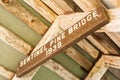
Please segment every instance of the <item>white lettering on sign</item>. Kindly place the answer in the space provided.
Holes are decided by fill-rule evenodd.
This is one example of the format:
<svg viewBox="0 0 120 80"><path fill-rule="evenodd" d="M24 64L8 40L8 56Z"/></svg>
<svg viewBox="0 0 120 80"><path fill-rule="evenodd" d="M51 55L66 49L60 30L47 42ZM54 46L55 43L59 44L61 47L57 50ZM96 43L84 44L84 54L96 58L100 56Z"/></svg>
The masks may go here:
<svg viewBox="0 0 120 80"><path fill-rule="evenodd" d="M68 34L72 34L75 30L80 29L78 28L84 25L88 22L95 18L100 17L100 16L97 11L93 11L92 14L87 15L86 18L81 19L81 21L73 25L73 26L68 29Z"/></svg>
<svg viewBox="0 0 120 80"><path fill-rule="evenodd" d="M57 49L61 48L62 44L62 41L60 41L66 37L65 34L66 34L64 31L63 33L59 35L53 39L49 42L49 46L43 45L45 46L43 46L35 52L30 54L30 56L26 58L22 61L20 63L20 67L24 66L24 65L30 61L38 56L44 52L45 52L46 56L50 55L51 54L57 50ZM96 10L94 11L90 14L86 16L86 17L82 19L71 27L69 28L67 32L69 35L73 33L74 31L79 29L80 27L84 25L88 22L95 18L100 17L100 16Z"/></svg>

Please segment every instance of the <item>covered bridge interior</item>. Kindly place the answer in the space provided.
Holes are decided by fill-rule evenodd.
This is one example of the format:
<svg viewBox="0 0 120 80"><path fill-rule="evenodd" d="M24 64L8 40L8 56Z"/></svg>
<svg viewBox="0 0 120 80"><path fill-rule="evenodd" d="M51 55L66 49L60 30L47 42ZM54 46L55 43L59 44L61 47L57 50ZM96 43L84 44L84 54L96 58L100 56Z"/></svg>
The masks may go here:
<svg viewBox="0 0 120 80"><path fill-rule="evenodd" d="M120 80L120 7L120 0L0 0L0 80ZM36 68L21 77L17 77L16 74L19 64L25 58L45 44L70 27L87 15L89 13L94 10L95 10L100 6L104 8L109 19L109 23L96 30L72 45L65 49L60 51L60 53L59 53L48 60L44 63L40 65Z"/></svg>

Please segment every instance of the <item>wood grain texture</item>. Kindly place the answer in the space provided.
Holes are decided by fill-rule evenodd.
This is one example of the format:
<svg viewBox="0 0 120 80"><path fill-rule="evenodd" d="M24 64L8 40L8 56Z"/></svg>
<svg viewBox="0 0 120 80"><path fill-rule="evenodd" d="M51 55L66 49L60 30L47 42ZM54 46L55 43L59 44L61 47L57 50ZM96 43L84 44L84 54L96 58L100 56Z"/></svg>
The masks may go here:
<svg viewBox="0 0 120 80"><path fill-rule="evenodd" d="M106 7L109 8L116 8L120 7L120 0L99 0L103 2L103 5L104 3Z"/></svg>
<svg viewBox="0 0 120 80"><path fill-rule="evenodd" d="M120 73L120 69L110 68L108 70L119 79L120 79L120 75L119 77Z"/></svg>
<svg viewBox="0 0 120 80"><path fill-rule="evenodd" d="M37 18L29 12L21 5L15 0L10 3L6 5L7 4L2 3L2 1L0 1L0 5L2 6L7 10L13 14L20 19L30 27L34 30L41 35L42 35L47 31L48 27Z"/></svg>
<svg viewBox="0 0 120 80"><path fill-rule="evenodd" d="M98 61L94 66L91 71L90 71L88 75L85 79L86 80L100 80L106 71L107 71L108 67L107 68L104 61L104 57L101 57Z"/></svg>
<svg viewBox="0 0 120 80"><path fill-rule="evenodd" d="M6 78L6 79L10 79L9 80L13 78L11 77L13 77L15 73L6 69L2 66L0 66L0 75Z"/></svg>
<svg viewBox="0 0 120 80"><path fill-rule="evenodd" d="M60 15L73 12L73 10L68 6L64 0L59 0L61 1L55 0L40 0L50 7L53 11L59 15ZM63 5L60 5L61 4Z"/></svg>
<svg viewBox="0 0 120 80"><path fill-rule="evenodd" d="M24 0L24 2L25 2L33 8L38 12L50 22L53 23L57 16L54 12L49 9L45 4L42 4L44 3L39 0Z"/></svg>
<svg viewBox="0 0 120 80"><path fill-rule="evenodd" d="M84 11L90 11L95 9L101 6L102 5L100 1L98 0L72 0Z"/></svg>
<svg viewBox="0 0 120 80"><path fill-rule="evenodd" d="M111 12L109 11L109 13L112 13L110 14L112 16L111 19L113 19L114 21L115 18L113 14L115 14L118 15L117 19L120 19L119 14L120 11L119 11L119 8L120 8L120 0L102 0L103 2L106 5L107 8L112 9L116 8L116 10ZM120 27L118 27L119 26L118 24L119 24L119 22L116 22L117 25L114 25L114 28L111 27L111 30L112 32L107 32L107 31L105 32L115 42L118 47L120 47L120 44L119 44L120 42L119 40L120 40L120 37L118 36L119 35L119 33L120 32L119 29ZM115 32L112 31L117 30ZM108 4L108 2L110 3ZM115 29L115 27L117 28ZM114 23L115 23L115 22ZM109 28L108 28L109 29ZM118 30L118 31L117 31Z"/></svg>
<svg viewBox="0 0 120 80"><path fill-rule="evenodd" d="M22 53L26 55L28 55L32 50L33 49L32 46L27 43L20 38L16 35L8 30L2 26L0 24L0 39L1 39L9 45L13 47Z"/></svg>
<svg viewBox="0 0 120 80"><path fill-rule="evenodd" d="M65 50L65 54L66 54L75 61L79 64L85 69L88 71L89 71L93 64L89 61L87 60L89 59L87 59L77 51L72 47L69 48Z"/></svg>
<svg viewBox="0 0 120 80"><path fill-rule="evenodd" d="M75 76L70 72L65 69L64 67L52 60L50 60L45 63L43 65L48 68L52 71L56 73L65 80L81 80Z"/></svg>

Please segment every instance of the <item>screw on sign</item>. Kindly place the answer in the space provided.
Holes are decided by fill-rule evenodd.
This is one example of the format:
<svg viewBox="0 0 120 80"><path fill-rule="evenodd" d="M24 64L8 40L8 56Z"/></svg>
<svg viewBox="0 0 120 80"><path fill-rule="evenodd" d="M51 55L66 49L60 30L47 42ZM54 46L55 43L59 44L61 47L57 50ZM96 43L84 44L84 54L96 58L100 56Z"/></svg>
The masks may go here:
<svg viewBox="0 0 120 80"><path fill-rule="evenodd" d="M16 74L19 77L21 77L26 74L32 70L45 62L57 54L69 47L78 41L84 38L91 33L100 28L104 25L108 23L109 21L108 17L104 9L105 8L100 7L98 8L87 15L79 21L77 22L66 30L64 32L53 39L37 50L29 55L29 56L22 61L21 61Z"/></svg>

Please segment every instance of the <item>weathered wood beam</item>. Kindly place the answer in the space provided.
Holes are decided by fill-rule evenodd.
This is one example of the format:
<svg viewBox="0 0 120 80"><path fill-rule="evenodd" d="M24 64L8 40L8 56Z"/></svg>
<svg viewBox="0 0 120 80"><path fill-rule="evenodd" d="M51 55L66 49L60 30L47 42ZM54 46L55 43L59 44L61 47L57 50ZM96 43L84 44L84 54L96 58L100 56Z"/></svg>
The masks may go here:
<svg viewBox="0 0 120 80"><path fill-rule="evenodd" d="M53 0L56 4L57 2L57 5L61 7L61 9L65 11L65 13L68 13L75 12L71 9L73 8L70 8L68 4L63 0Z"/></svg>
<svg viewBox="0 0 120 80"><path fill-rule="evenodd" d="M85 39L82 40L77 43L83 50L84 50L92 57L95 59L98 57L99 53L99 51L95 48Z"/></svg>
<svg viewBox="0 0 120 80"><path fill-rule="evenodd" d="M10 79L9 80L13 78L11 77L13 77L15 73L11 71L9 71L2 66L0 66L0 75L6 78L6 79Z"/></svg>
<svg viewBox="0 0 120 80"><path fill-rule="evenodd" d="M7 3L7 4L2 2L2 0L0 0L0 5L2 6L7 10L13 14L20 19L30 27L35 30L35 31L41 35L45 35L43 34L47 31L48 27L37 18L25 9L20 3L15 0L11 1L13 2Z"/></svg>
<svg viewBox="0 0 120 80"><path fill-rule="evenodd" d="M104 61L104 57L101 57L98 62L97 62L89 73L87 77L86 76L85 80L100 80L106 71L107 71L108 67L107 68Z"/></svg>
<svg viewBox="0 0 120 80"><path fill-rule="evenodd" d="M111 39L112 40L116 43L116 44L120 49L120 40L119 42L120 38L118 35L120 35L119 33L120 31L120 27L117 26L119 25L113 25L114 27L118 27L116 29L114 28L111 27L111 31L114 31L114 29L116 30L116 32L112 33L114 32L109 32L105 31L105 32ZM120 7L120 0L102 0L104 4L105 4L107 8L111 9L118 8L119 9ZM120 10L115 10L117 11L110 12L111 14L110 13L111 17L113 14L119 15ZM118 24L119 24L119 22L115 22ZM111 18L114 19L114 16ZM119 20L120 15L118 18ZM107 3L108 2L110 3ZM117 31L117 30L118 30L119 31Z"/></svg>
<svg viewBox="0 0 120 80"><path fill-rule="evenodd" d="M73 12L73 10L68 6L64 0L40 0L43 2L48 6L55 12L59 15L60 15Z"/></svg>
<svg viewBox="0 0 120 80"><path fill-rule="evenodd" d="M115 68L120 69L120 61L119 63L120 59L120 56L111 56L107 55L109 56L104 56L104 61L106 65L106 66Z"/></svg>
<svg viewBox="0 0 120 80"><path fill-rule="evenodd" d="M107 8L114 8L112 7L116 8L120 7L120 0L99 0L102 1L104 3Z"/></svg>
<svg viewBox="0 0 120 80"><path fill-rule="evenodd" d="M120 14L120 8L115 8L113 9L107 9L107 12L110 19L110 23L106 25L97 31L98 32L120 32L120 26L119 22L120 18L119 19L120 15L119 12Z"/></svg>
<svg viewBox="0 0 120 80"><path fill-rule="evenodd" d="M54 12L47 7L43 2L40 1L42 0L22 0L25 2L33 8L38 12L50 22L53 23L57 16Z"/></svg>
<svg viewBox="0 0 120 80"><path fill-rule="evenodd" d="M65 80L81 80L75 76L70 72L65 69L64 67L52 60L50 60L45 63L43 65L48 68L52 71L56 73Z"/></svg>
<svg viewBox="0 0 120 80"><path fill-rule="evenodd" d="M72 0L84 11L89 11L93 10L102 5L100 1L98 0Z"/></svg>
<svg viewBox="0 0 120 80"><path fill-rule="evenodd" d="M120 69L112 68L110 67L108 70L119 79L120 79L120 75L119 77L120 73Z"/></svg>
<svg viewBox="0 0 120 80"><path fill-rule="evenodd" d="M96 41L97 40L102 46L103 47L105 47L103 48L109 52L106 53L102 52L105 54L112 54L116 55L119 54L119 50L118 46L116 46L112 40L104 33L95 33L97 34L92 34L92 35ZM94 43L94 42L93 41L93 43ZM97 46L97 45L96 44L96 46Z"/></svg>
<svg viewBox="0 0 120 80"><path fill-rule="evenodd" d="M0 27L0 39L7 43L9 45L13 47L22 53L26 54L27 55L31 52L33 48L32 47L32 46L27 43L20 38L16 35L2 26L1 24Z"/></svg>
<svg viewBox="0 0 120 80"><path fill-rule="evenodd" d="M69 48L65 50L65 54L66 54L76 62L82 66L82 67L88 71L89 71L93 64L89 61L87 60L89 59L87 59L77 51L72 47Z"/></svg>
<svg viewBox="0 0 120 80"><path fill-rule="evenodd" d="M120 56L114 56L106 55L102 55L102 56L92 69L88 75L85 79L86 80L100 80L101 78L108 69L110 67L120 69L120 62L119 62L120 60Z"/></svg>
<svg viewBox="0 0 120 80"><path fill-rule="evenodd" d="M120 35L119 37L120 33L120 32L115 32L114 34L111 32L107 33L107 34L116 44L120 49Z"/></svg>

